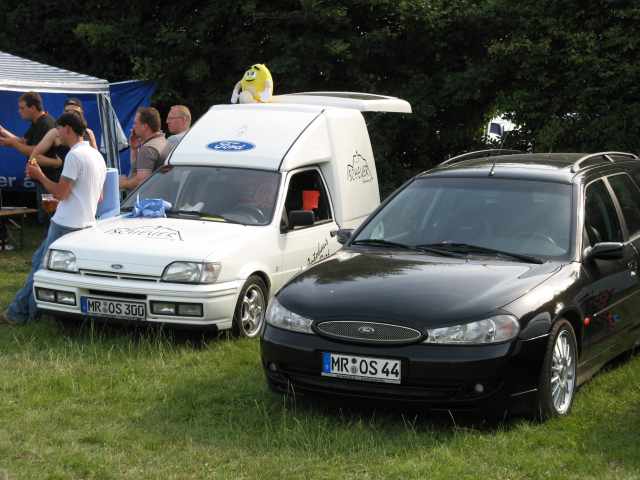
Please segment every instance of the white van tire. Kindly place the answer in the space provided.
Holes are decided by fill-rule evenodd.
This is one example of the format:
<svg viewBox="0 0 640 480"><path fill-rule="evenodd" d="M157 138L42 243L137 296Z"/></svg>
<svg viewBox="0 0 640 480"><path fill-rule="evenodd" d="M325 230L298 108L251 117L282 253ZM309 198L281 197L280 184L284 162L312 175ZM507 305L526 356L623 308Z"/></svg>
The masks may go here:
<svg viewBox="0 0 640 480"><path fill-rule="evenodd" d="M234 335L239 337L254 338L258 336L261 332L263 327L267 304L268 299L267 288L264 281L257 275L251 275L247 280L242 288L235 308L232 329Z"/></svg>

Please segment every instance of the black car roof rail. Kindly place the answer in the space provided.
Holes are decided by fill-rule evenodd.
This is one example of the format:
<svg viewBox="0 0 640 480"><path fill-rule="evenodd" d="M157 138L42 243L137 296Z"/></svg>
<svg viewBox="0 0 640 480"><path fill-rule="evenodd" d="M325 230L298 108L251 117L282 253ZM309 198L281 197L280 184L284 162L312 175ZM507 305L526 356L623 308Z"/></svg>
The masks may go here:
<svg viewBox="0 0 640 480"><path fill-rule="evenodd" d="M612 156L621 156L628 157L634 160L639 160L638 156L632 153L611 151L604 151L586 155L580 158L573 164L571 168L571 172L574 173L579 172L581 164L588 160L595 158L600 157L607 160L611 163L616 163Z"/></svg>
<svg viewBox="0 0 640 480"><path fill-rule="evenodd" d="M507 155L511 154L524 153L520 150L506 149L488 149L484 150L469 152L455 156L444 161L439 164L439 166L450 164L455 162L477 158L494 156L501 155Z"/></svg>

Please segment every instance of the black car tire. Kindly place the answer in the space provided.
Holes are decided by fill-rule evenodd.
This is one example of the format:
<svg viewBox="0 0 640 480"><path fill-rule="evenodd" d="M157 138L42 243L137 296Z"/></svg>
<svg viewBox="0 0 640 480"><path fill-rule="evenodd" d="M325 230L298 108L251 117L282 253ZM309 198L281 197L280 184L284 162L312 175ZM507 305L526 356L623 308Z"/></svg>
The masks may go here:
<svg viewBox="0 0 640 480"><path fill-rule="evenodd" d="M256 338L261 332L263 327L268 299L268 290L263 279L256 275L251 275L242 287L235 309L232 326L232 331L235 336L250 338Z"/></svg>
<svg viewBox="0 0 640 480"><path fill-rule="evenodd" d="M567 415L571 408L575 394L577 375L577 343L575 333L571 324L566 319L560 319L552 327L548 340L538 388L538 399L536 411L536 416L542 421L553 417Z"/></svg>

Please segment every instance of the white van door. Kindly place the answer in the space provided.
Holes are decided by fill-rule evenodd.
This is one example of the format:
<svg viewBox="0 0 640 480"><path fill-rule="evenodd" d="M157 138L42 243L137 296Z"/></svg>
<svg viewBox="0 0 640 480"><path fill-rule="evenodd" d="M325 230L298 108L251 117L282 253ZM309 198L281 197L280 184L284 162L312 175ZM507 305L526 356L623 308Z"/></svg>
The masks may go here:
<svg viewBox="0 0 640 480"><path fill-rule="evenodd" d="M286 194L282 210L282 226L279 241L279 245L283 256L282 265L283 283L292 276L308 266L328 257L337 251L340 245L330 233L338 228L334 218L332 203L324 180L319 169L313 167L296 170L289 173L286 184ZM291 227L288 220L290 213L296 210L313 211L314 221L312 225Z"/></svg>

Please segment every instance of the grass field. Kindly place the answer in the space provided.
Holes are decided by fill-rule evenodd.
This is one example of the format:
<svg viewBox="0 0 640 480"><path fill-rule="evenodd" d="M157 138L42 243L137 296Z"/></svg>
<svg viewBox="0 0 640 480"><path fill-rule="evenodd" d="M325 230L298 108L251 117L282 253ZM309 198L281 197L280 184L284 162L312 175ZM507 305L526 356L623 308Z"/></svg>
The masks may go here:
<svg viewBox="0 0 640 480"><path fill-rule="evenodd" d="M288 401L267 391L259 363L259 342L206 338L163 330L94 327L72 328L46 320L24 327L0 327L0 479L133 479L288 478L504 479L640 479L640 357L634 357L599 375L579 391L571 416L541 424L518 420L490 429L409 412L343 409L318 403ZM33 240L25 253L0 252L0 308L4 308L27 274L29 254L42 234L32 226L28 234Z"/></svg>

